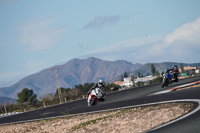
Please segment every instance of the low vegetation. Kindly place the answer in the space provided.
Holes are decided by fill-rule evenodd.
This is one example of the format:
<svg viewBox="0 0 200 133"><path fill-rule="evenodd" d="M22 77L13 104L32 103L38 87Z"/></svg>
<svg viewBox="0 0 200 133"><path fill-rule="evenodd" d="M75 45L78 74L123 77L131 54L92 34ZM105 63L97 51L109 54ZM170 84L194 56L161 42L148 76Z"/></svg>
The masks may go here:
<svg viewBox="0 0 200 133"><path fill-rule="evenodd" d="M83 98L86 98L88 90L94 86L94 83L84 83L86 84L81 84L77 85L76 84L74 88L65 88L61 87L60 89L61 93L60 97L57 89L55 94L48 94L38 99L36 93L35 95L32 89L30 90L27 88L22 89L22 91L17 94L18 99L17 100L17 104L9 104L0 106L0 114L4 114L8 112L22 112L48 106L60 103L61 102L66 102ZM146 82L140 82L134 83L132 87L147 85L151 84L156 83L162 82L162 75L161 77L159 72L158 72L153 64L151 64L151 74L158 77L152 80L145 83ZM107 92L116 91L122 88L121 87L112 83L109 84L105 84L106 90ZM122 81L123 79L130 76L130 74L128 74L126 71L121 76ZM131 77L131 81L135 82L134 81L135 76L133 74ZM138 77L143 77L143 74L139 72L138 73ZM161 75L164 73L163 71Z"/></svg>
<svg viewBox="0 0 200 133"><path fill-rule="evenodd" d="M4 105L0 106L0 114L3 114L9 112L22 112L39 108L56 104L60 103L60 99L58 93L58 88L55 94L48 94L38 99L36 94L34 94L33 90L29 90L28 88L24 88L17 96L18 97L17 102L17 104L7 104L5 107ZM83 84L77 85L73 88L60 88L62 93L61 97L62 101L62 102L66 102L83 98L85 98L87 97L87 93L90 88L94 86L94 83L87 83ZM106 91L108 92L115 91L120 89L120 86L119 86L112 84L106 84Z"/></svg>

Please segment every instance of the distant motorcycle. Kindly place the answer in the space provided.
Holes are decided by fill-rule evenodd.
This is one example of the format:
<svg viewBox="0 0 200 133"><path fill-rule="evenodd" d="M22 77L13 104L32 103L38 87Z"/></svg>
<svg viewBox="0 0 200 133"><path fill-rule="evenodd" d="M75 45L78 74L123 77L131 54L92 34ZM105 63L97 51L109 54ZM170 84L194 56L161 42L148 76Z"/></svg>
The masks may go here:
<svg viewBox="0 0 200 133"><path fill-rule="evenodd" d="M101 99L103 95L103 94L100 88L96 88L92 90L88 97L88 101L87 99L88 102L88 106L91 106L97 104Z"/></svg>
<svg viewBox="0 0 200 133"><path fill-rule="evenodd" d="M174 78L174 73L171 71L169 71L165 73L163 79L162 89L164 86L167 86L172 83L172 79Z"/></svg>

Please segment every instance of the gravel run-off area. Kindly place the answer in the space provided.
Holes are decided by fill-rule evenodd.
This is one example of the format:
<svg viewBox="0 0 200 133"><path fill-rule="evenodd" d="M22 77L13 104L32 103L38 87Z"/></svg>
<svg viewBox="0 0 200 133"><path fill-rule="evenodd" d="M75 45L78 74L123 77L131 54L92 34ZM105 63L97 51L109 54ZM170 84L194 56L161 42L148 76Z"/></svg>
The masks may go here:
<svg viewBox="0 0 200 133"><path fill-rule="evenodd" d="M86 133L90 132L103 133L111 132L112 133L138 133L143 132L163 124L168 122L181 116L189 112L194 108L194 103L179 102L181 103L170 103L155 105L146 106L126 109L98 113L73 116L66 115L65 117L61 118L53 119L49 119L31 122L21 123L17 124L3 125L0 126L0 132L3 133Z"/></svg>

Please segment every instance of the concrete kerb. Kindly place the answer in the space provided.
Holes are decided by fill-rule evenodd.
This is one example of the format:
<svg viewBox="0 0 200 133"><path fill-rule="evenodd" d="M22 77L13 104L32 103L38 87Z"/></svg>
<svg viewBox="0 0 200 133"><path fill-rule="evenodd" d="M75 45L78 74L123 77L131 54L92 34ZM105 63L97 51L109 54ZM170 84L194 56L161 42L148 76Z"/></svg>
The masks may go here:
<svg viewBox="0 0 200 133"><path fill-rule="evenodd" d="M182 85L172 88L168 89L169 90L174 91L178 89L188 87L194 85L200 84L200 81L195 81L197 82L194 82Z"/></svg>
<svg viewBox="0 0 200 133"><path fill-rule="evenodd" d="M157 95L171 92L172 91L177 91L175 90L187 87L198 84L200 84L200 81L195 81L197 82L194 82L182 85L172 88L165 90L160 91L147 95L149 96L153 95Z"/></svg>

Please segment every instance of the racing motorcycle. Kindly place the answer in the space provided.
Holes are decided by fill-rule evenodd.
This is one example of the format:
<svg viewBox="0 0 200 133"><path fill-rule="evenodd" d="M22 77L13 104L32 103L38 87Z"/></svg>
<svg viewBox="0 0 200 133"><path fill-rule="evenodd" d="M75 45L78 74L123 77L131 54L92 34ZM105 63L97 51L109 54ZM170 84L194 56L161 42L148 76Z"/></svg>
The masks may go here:
<svg viewBox="0 0 200 133"><path fill-rule="evenodd" d="M103 95L103 94L100 88L96 87L98 88L93 89L89 95L88 98L87 102L88 100L88 106L91 106L97 104L101 99Z"/></svg>
<svg viewBox="0 0 200 133"><path fill-rule="evenodd" d="M164 74L163 81L162 88L165 86L167 86L172 83L172 79L174 78L174 74L173 71L168 71Z"/></svg>

